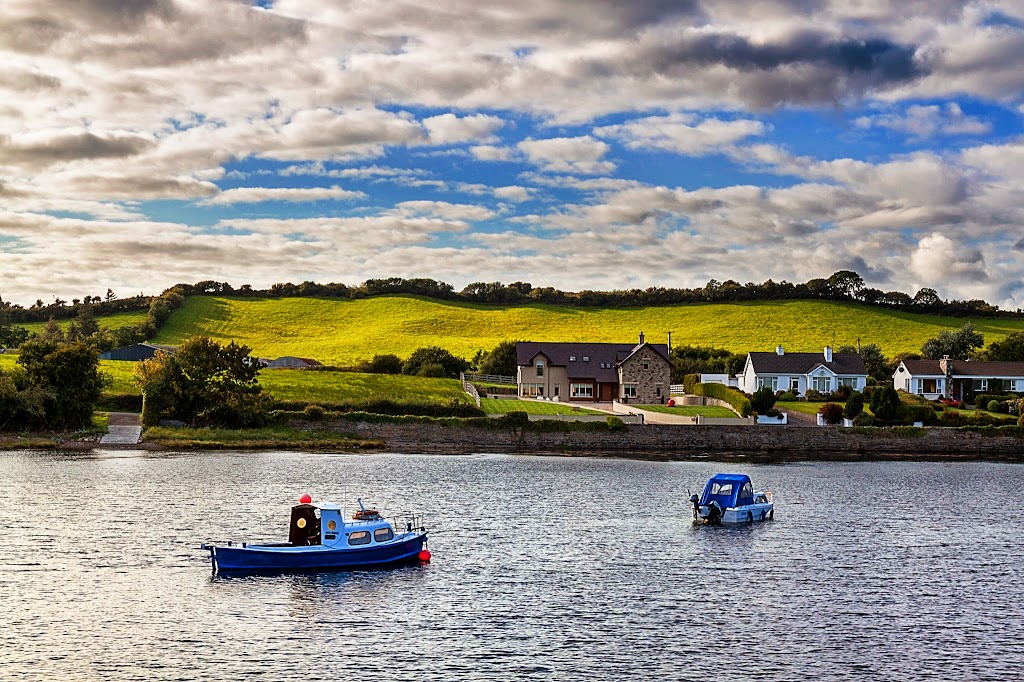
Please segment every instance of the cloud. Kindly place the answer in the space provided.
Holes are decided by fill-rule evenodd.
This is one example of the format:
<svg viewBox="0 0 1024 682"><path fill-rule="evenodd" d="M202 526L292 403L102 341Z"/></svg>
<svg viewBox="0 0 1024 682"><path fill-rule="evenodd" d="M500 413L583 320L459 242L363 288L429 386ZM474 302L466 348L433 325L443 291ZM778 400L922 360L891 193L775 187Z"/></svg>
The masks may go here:
<svg viewBox="0 0 1024 682"><path fill-rule="evenodd" d="M0 164L15 164L37 169L53 164L87 159L128 157L137 155L156 146L156 141L148 135L122 131L95 132L84 129L65 129L40 131L14 136L0 136Z"/></svg>
<svg viewBox="0 0 1024 682"><path fill-rule="evenodd" d="M513 152L512 148L484 145L470 147L470 152L477 160L484 161L508 161L512 159Z"/></svg>
<svg viewBox="0 0 1024 682"><path fill-rule="evenodd" d="M424 119L423 124L429 134L429 139L432 144L443 145L474 141L484 141L492 138L494 132L505 125L505 121L497 117L482 114L467 116L460 118L450 113Z"/></svg>
<svg viewBox="0 0 1024 682"><path fill-rule="evenodd" d="M447 202L418 200L398 203L395 207L395 212L405 215L424 215L449 220L482 221L492 218L496 215L494 211L480 205L454 204Z"/></svg>
<svg viewBox="0 0 1024 682"><path fill-rule="evenodd" d="M566 138L530 139L518 143L517 147L536 165L542 170L549 172L573 172L587 174L600 174L609 173L615 170L615 163L602 160L604 156L610 149L609 144L589 136Z"/></svg>
<svg viewBox="0 0 1024 682"><path fill-rule="evenodd" d="M942 106L936 105L914 105L907 108L905 114L888 114L860 117L854 122L857 126L863 128L880 127L907 134L913 139L920 140L929 139L939 135L982 135L991 131L993 125L976 117L966 116L956 102L949 102Z"/></svg>
<svg viewBox="0 0 1024 682"><path fill-rule="evenodd" d="M762 122L751 120L724 121L714 118L705 119L694 125L693 115L673 114L666 117L650 117L634 120L624 124L595 128L594 133L599 136L619 139L632 149L661 149L691 156L698 156L717 151L723 146L735 143L748 137L762 135L766 128Z"/></svg>
<svg viewBox="0 0 1024 682"><path fill-rule="evenodd" d="M274 147L262 153L267 157L287 160L300 159L316 159L321 160L381 156L386 145L405 145L422 143L426 137L420 125L408 114L395 114L376 109L360 109L344 112L337 112L325 109L299 111L280 130L280 139L275 141Z"/></svg>
<svg viewBox="0 0 1024 682"><path fill-rule="evenodd" d="M948 285L951 281L983 281L988 278L984 258L979 250L959 248L948 236L935 232L921 240L916 250L911 254L910 267L925 283Z"/></svg>
<svg viewBox="0 0 1024 682"><path fill-rule="evenodd" d="M304 202L320 201L329 199L338 200L365 198L365 192L345 190L337 186L333 186L329 188L285 188L245 187L229 189L201 201L199 205L229 205L241 203L255 203L271 201Z"/></svg>

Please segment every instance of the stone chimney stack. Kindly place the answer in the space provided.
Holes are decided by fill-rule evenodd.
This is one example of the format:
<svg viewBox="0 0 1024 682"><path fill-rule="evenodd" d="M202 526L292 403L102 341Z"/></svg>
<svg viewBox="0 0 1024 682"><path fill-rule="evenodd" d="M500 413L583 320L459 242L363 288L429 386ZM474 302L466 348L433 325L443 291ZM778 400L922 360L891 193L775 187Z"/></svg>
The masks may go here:
<svg viewBox="0 0 1024 682"><path fill-rule="evenodd" d="M643 332L640 332L639 337L639 345L643 345L645 342L645 338Z"/></svg>
<svg viewBox="0 0 1024 682"><path fill-rule="evenodd" d="M780 356L784 355L784 349L782 345L777 345L776 350L776 354Z"/></svg>
<svg viewBox="0 0 1024 682"><path fill-rule="evenodd" d="M832 362L833 358L833 354L832 349L829 345L824 348L824 357L826 362Z"/></svg>

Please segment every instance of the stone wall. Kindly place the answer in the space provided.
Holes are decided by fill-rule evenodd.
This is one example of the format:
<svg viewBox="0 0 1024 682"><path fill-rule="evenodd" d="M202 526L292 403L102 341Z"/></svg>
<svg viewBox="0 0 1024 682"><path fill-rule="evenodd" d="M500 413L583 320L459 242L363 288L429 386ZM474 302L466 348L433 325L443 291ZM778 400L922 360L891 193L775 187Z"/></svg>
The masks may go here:
<svg viewBox="0 0 1024 682"><path fill-rule="evenodd" d="M1024 461L1024 430L1015 435L984 435L980 433L937 428L901 430L828 427L812 428L785 426L735 427L723 426L628 426L620 431L592 431L540 432L527 429L490 429L475 427L448 427L436 424L369 424L343 421L331 423L294 422L296 428L326 429L384 441L388 450L397 452L462 454L486 452L534 454L553 453L571 455L608 455L641 459L739 458L760 461L779 461L795 459L989 459Z"/></svg>

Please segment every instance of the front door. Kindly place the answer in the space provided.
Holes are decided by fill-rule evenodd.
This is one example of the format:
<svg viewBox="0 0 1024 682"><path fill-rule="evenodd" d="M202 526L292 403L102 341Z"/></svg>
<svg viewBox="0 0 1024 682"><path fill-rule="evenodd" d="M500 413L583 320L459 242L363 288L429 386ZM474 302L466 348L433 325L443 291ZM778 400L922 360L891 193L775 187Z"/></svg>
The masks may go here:
<svg viewBox="0 0 1024 682"><path fill-rule="evenodd" d="M604 402L610 402L614 400L615 396L615 392L616 384L603 383L605 384L600 384L599 395L599 401Z"/></svg>

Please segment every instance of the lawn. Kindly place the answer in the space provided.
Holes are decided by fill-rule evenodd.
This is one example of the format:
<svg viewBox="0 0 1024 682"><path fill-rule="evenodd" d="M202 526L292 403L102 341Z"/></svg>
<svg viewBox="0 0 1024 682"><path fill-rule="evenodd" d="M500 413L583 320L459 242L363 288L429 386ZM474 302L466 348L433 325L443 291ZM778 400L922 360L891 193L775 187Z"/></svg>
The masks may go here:
<svg viewBox="0 0 1024 682"><path fill-rule="evenodd" d="M944 330L957 328L970 320L963 318L949 318L898 312L858 304L823 301L770 301L724 304L699 304L626 308L575 308L547 305L503 306L442 301L410 296L389 296L364 299L302 298L271 299L192 296L174 313L153 341L176 345L194 334L204 334L220 340L235 340L251 347L258 356L273 358L286 355L314 358L327 364L352 365L386 352L406 358L417 348L436 344L462 357L471 358L477 350L490 350L505 340L631 342L644 330L649 342L665 343L664 330L674 330L674 344L709 345L743 353L754 350L771 350L779 343L791 352L820 350L826 345L878 343L886 355L919 351L923 342ZM972 320L988 342L1001 339L1011 332L1024 330L1024 319L983 318Z"/></svg>
<svg viewBox="0 0 1024 682"><path fill-rule="evenodd" d="M656 404L658 405L636 405L637 408L648 411L683 416L702 416L710 418L738 418L737 414L728 408L717 406L677 406L671 407L664 405Z"/></svg>
<svg viewBox="0 0 1024 682"><path fill-rule="evenodd" d="M115 329L127 326L133 326L145 323L148 315L148 310L124 312L101 316L97 316L96 320L101 329ZM30 333L38 333L43 331L48 322L34 322L32 323L14 323L14 326L20 326L28 329ZM59 327L65 332L74 319L56 320Z"/></svg>
<svg viewBox="0 0 1024 682"><path fill-rule="evenodd" d="M481 398L481 408L489 414L504 414L510 412L519 411L534 414L601 414L600 412L568 404L555 402L511 399L495 399Z"/></svg>
<svg viewBox="0 0 1024 682"><path fill-rule="evenodd" d="M777 401L775 405L775 409L792 411L812 415L817 415L822 405L827 403L823 402L796 401ZM840 401L838 404L845 405L845 402ZM867 406L865 403L865 410L867 410Z"/></svg>

